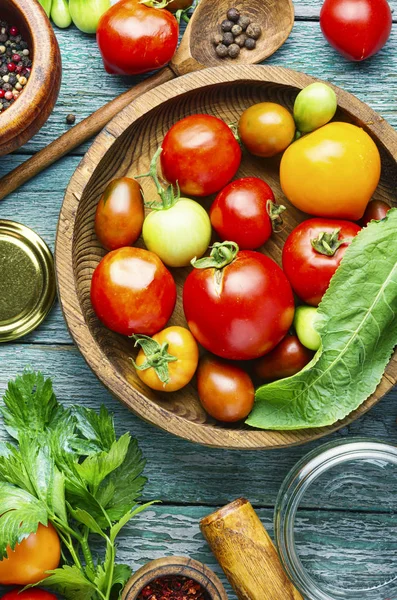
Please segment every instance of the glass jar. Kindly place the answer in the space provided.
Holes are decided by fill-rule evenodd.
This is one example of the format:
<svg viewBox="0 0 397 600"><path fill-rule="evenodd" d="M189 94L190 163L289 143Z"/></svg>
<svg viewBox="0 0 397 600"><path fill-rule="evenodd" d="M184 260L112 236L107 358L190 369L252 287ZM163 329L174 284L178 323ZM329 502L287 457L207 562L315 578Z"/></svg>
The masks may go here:
<svg viewBox="0 0 397 600"><path fill-rule="evenodd" d="M275 513L275 536L280 557L285 570L303 596L309 600L397 600L397 448L379 440L354 438L349 440L335 441L322 446L306 455L288 474L279 492Z"/></svg>

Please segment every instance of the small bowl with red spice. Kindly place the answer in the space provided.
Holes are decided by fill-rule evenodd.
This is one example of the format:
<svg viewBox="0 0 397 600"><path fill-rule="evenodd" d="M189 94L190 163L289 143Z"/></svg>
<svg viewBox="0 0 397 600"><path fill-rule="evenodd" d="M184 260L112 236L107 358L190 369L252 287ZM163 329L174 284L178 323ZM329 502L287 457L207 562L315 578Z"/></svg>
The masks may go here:
<svg viewBox="0 0 397 600"><path fill-rule="evenodd" d="M121 600L229 600L226 592L221 582L215 573L202 563L186 557L172 557L152 560L136 572L125 586Z"/></svg>
<svg viewBox="0 0 397 600"><path fill-rule="evenodd" d="M42 126L51 114L58 96L61 79L61 59L58 44L50 22L40 4L35 0L1 0L0 7L0 155L8 154L26 143Z"/></svg>

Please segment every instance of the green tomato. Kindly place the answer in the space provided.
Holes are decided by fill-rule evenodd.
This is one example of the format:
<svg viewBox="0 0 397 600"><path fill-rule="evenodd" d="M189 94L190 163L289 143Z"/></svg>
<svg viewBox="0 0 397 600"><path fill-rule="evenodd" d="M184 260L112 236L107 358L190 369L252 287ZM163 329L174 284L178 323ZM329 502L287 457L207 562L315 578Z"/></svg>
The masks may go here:
<svg viewBox="0 0 397 600"><path fill-rule="evenodd" d="M69 7L71 18L78 29L86 33L92 34L96 33L100 18L111 6L110 0L69 0Z"/></svg>
<svg viewBox="0 0 397 600"><path fill-rule="evenodd" d="M53 0L51 10L51 18L55 25L60 28L66 28L70 26L72 22L72 19L70 14L69 7L67 0Z"/></svg>
<svg viewBox="0 0 397 600"><path fill-rule="evenodd" d="M203 207L195 201L185 198L181 198L171 207L167 209L154 210L145 219L142 233L147 249L157 254L166 265L172 267L179 267L188 266L193 258L203 256L210 243L212 230L209 216Z"/></svg>
<svg viewBox="0 0 397 600"><path fill-rule="evenodd" d="M295 312L294 325L298 337L303 346L311 350L316 351L321 347L321 339L315 328L315 323L317 316L317 308L306 306L298 306Z"/></svg>
<svg viewBox="0 0 397 600"><path fill-rule="evenodd" d="M318 82L310 85L303 89L298 95L295 101L294 108L294 117L298 130L302 133L309 133L327 124L335 115L337 108L337 98L333 89L325 84Z"/></svg>

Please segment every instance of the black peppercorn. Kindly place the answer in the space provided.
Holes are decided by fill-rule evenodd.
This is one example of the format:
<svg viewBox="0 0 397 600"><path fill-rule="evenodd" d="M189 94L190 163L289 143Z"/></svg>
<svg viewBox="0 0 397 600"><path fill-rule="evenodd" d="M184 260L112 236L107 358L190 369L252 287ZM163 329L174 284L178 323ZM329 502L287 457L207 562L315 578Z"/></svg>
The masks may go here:
<svg viewBox="0 0 397 600"><path fill-rule="evenodd" d="M240 53L240 47L236 44L234 43L230 45L228 49L228 53L229 57L233 58L233 59L238 57Z"/></svg>
<svg viewBox="0 0 397 600"><path fill-rule="evenodd" d="M247 37L243 32L242 34L236 37L234 41L240 48L243 47L244 47L245 42L247 38Z"/></svg>
<svg viewBox="0 0 397 600"><path fill-rule="evenodd" d="M233 22L229 20L225 20L221 23L221 27L222 31L226 32L230 32L233 26Z"/></svg>
<svg viewBox="0 0 397 600"><path fill-rule="evenodd" d="M249 50L254 50L256 47L256 40L255 40L251 38L247 38L245 41L245 47Z"/></svg>
<svg viewBox="0 0 397 600"><path fill-rule="evenodd" d="M244 15L239 18L238 23L241 27L244 32L250 24L251 22L251 21L250 17Z"/></svg>
<svg viewBox="0 0 397 600"><path fill-rule="evenodd" d="M234 7L233 7L229 9L227 13L227 17L230 21L237 22L240 16L240 14L239 10Z"/></svg>
<svg viewBox="0 0 397 600"><path fill-rule="evenodd" d="M229 46L229 45L234 43L234 37L232 33L230 32L225 32L223 36L223 43L225 46Z"/></svg>
<svg viewBox="0 0 397 600"><path fill-rule="evenodd" d="M262 32L261 26L255 23L251 23L247 28L246 32L248 37L253 38L251 39L257 40L260 36Z"/></svg>
<svg viewBox="0 0 397 600"><path fill-rule="evenodd" d="M242 29L240 25L236 24L232 27L231 33L232 32L234 36L237 36L241 34L243 30Z"/></svg>
<svg viewBox="0 0 397 600"><path fill-rule="evenodd" d="M223 35L218 33L219 34L215 34L213 38L213 43L216 45L218 45L222 43L223 39Z"/></svg>
<svg viewBox="0 0 397 600"><path fill-rule="evenodd" d="M76 120L76 116L73 114L68 114L66 117L66 123L70 125L74 124Z"/></svg>
<svg viewBox="0 0 397 600"><path fill-rule="evenodd" d="M228 47L223 44L219 44L216 48L216 52L219 57L223 58L227 56L228 54Z"/></svg>

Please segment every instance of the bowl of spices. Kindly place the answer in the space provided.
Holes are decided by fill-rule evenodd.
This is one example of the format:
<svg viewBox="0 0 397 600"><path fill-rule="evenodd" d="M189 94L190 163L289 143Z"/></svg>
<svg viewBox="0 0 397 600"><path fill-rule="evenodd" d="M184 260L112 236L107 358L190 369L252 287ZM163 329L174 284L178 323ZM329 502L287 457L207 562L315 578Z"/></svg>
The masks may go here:
<svg viewBox="0 0 397 600"><path fill-rule="evenodd" d="M227 600L228 596L221 582L215 573L202 563L186 557L168 557L154 560L148 563L136 572L125 586L121 600Z"/></svg>
<svg viewBox="0 0 397 600"><path fill-rule="evenodd" d="M2 0L0 10L0 155L8 154L26 143L45 123L52 111L58 96L61 79L61 59L58 44L51 25L43 9L36 0Z"/></svg>

